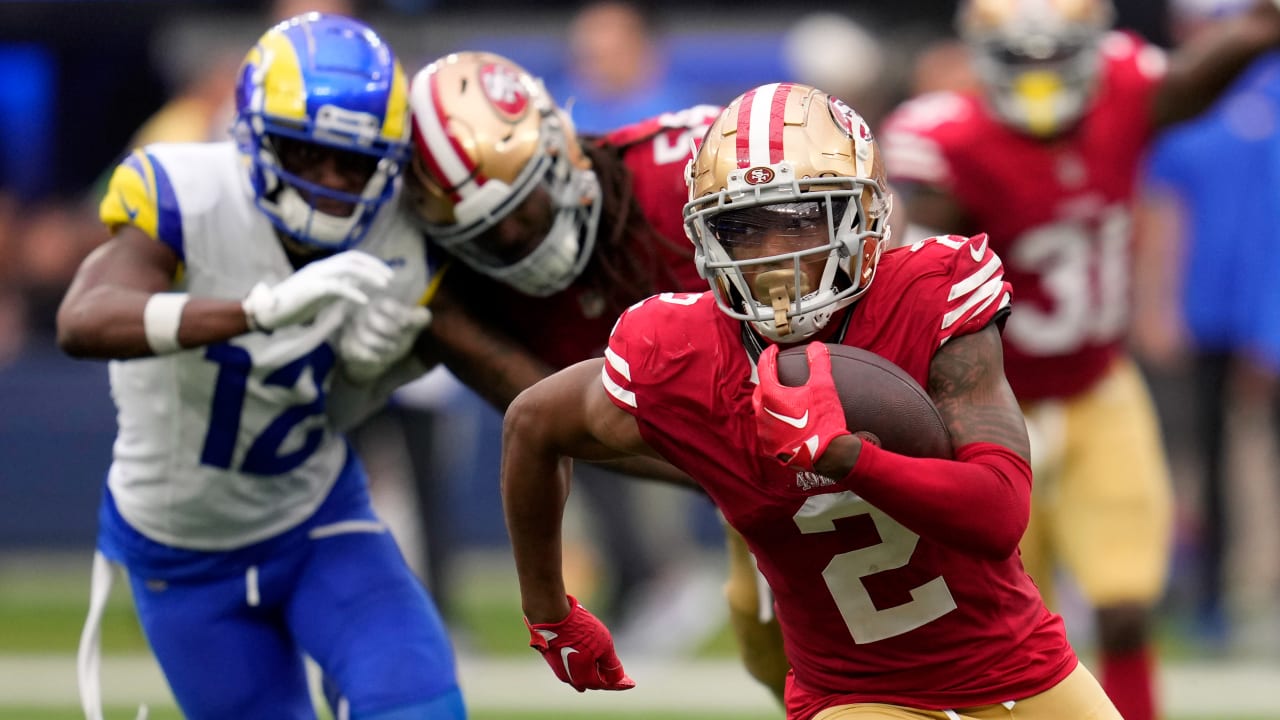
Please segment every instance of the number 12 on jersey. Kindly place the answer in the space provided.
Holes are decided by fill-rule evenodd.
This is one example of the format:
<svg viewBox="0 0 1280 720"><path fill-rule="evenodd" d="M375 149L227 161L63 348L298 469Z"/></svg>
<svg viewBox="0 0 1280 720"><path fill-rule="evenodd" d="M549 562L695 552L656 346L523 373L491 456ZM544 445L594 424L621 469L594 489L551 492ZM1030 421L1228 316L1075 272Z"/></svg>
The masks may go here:
<svg viewBox="0 0 1280 720"><path fill-rule="evenodd" d="M314 427L307 432L300 448L282 454L281 449L290 432L308 418L323 415L325 406L324 382L335 363L335 353L328 344L322 344L309 353L270 372L262 381L264 385L294 388L309 367L309 382L313 385L315 397L309 402L292 405L277 415L251 443L237 471L250 474L279 475L299 467L314 452L324 438L324 427ZM206 347L205 358L219 366L206 434L200 458L202 464L230 470L239 438L245 399L253 367L252 358L248 350L229 343L219 343Z"/></svg>

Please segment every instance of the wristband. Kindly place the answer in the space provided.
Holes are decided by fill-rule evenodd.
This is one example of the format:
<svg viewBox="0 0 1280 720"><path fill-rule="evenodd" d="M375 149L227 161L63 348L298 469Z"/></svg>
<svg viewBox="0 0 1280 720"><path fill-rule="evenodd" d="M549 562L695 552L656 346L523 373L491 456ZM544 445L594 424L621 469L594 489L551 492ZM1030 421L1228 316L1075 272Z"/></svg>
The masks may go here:
<svg viewBox="0 0 1280 720"><path fill-rule="evenodd" d="M189 299L189 295L185 293L155 293L150 296L144 308L144 330L147 342L154 355L163 355L173 353L182 349L178 339L178 333L181 322L183 310Z"/></svg>

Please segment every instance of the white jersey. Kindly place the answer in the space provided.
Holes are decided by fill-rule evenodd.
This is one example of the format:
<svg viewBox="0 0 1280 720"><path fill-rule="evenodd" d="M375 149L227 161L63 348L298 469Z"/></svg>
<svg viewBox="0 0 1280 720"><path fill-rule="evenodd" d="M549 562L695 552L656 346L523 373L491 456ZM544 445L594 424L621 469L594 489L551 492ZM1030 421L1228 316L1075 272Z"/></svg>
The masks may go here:
<svg viewBox="0 0 1280 720"><path fill-rule="evenodd" d="M344 301L329 307L309 324L245 334L224 342L157 357L111 361L110 378L119 424L108 483L121 515L143 535L167 545L200 550L224 550L244 546L276 535L304 521L322 503L346 461L346 443L325 417L326 395L338 370L335 349L343 321L355 306ZM240 156L232 143L156 144L135 152L116 169L100 212L108 227L131 224L174 249L184 261L173 288L195 296L241 300L257 282L276 283L294 273L268 217L257 209ZM389 288L382 291L414 304L424 292L428 274L423 241L393 200L380 213L359 248L385 260L396 272Z"/></svg>

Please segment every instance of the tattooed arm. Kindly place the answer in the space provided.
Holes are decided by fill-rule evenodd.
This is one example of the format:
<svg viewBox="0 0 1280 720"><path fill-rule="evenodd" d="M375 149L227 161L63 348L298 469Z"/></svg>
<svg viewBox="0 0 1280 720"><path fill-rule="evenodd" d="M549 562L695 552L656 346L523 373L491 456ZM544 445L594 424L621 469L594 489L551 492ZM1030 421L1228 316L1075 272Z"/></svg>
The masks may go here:
<svg viewBox="0 0 1280 720"><path fill-rule="evenodd" d="M931 364L928 385L929 394L938 408L950 433L954 448L958 449L973 443L986 442L1004 446L1029 462L1030 450L1024 416L1004 375L1001 338L996 325L989 325L981 331L952 339L935 354Z"/></svg>
<svg viewBox="0 0 1280 720"><path fill-rule="evenodd" d="M854 435L836 438L816 464L816 470L829 477L842 478L843 484L917 534L977 554L1000 560L1013 554L1029 520L1031 481L1029 444L1024 418L1004 375L999 331L993 324L978 332L953 339L935 354L930 368L929 391L948 426L956 452L954 460L910 458L863 443Z"/></svg>

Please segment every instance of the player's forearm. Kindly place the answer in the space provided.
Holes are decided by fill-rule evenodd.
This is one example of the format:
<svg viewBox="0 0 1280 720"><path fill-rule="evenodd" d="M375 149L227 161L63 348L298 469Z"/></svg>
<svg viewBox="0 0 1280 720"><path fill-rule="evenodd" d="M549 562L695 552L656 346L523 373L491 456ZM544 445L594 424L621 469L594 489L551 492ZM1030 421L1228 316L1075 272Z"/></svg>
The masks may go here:
<svg viewBox="0 0 1280 720"><path fill-rule="evenodd" d="M432 351L439 360L444 362L456 377L500 411L504 411L519 393L551 374L555 370L494 324L481 321L466 310L462 302L454 298L446 283L431 304L434 315L431 326L422 334L433 344Z"/></svg>
<svg viewBox="0 0 1280 720"><path fill-rule="evenodd" d="M992 443L973 443L957 449L956 460L912 458L861 443L850 466L848 454L856 438L836 438L815 468L829 477L843 477L842 484L919 535L987 557L1003 559L1014 553L1030 519L1031 469L1026 460L1013 451ZM833 474L850 467L844 475Z"/></svg>
<svg viewBox="0 0 1280 720"><path fill-rule="evenodd" d="M1190 42L1172 56L1168 73L1158 91L1153 112L1156 127L1163 127L1195 115L1211 105L1240 72L1262 53L1280 47L1280 8L1270 0L1258 0L1251 11L1221 22L1217 26Z"/></svg>
<svg viewBox="0 0 1280 720"><path fill-rule="evenodd" d="M140 357L154 354L147 330L147 306L154 293L130 289L101 285L67 300L59 310L57 322L59 346L74 357L113 359ZM177 314L177 342L183 348L195 347L225 340L244 333L248 328L245 312L239 301L198 298L190 298Z"/></svg>
<svg viewBox="0 0 1280 720"><path fill-rule="evenodd" d="M561 533L563 512L569 489L569 462L552 448L545 433L546 421L538 417L536 410L516 401L504 419L501 488L504 514L516 565L524 613L531 623L558 622L569 613L562 573Z"/></svg>

